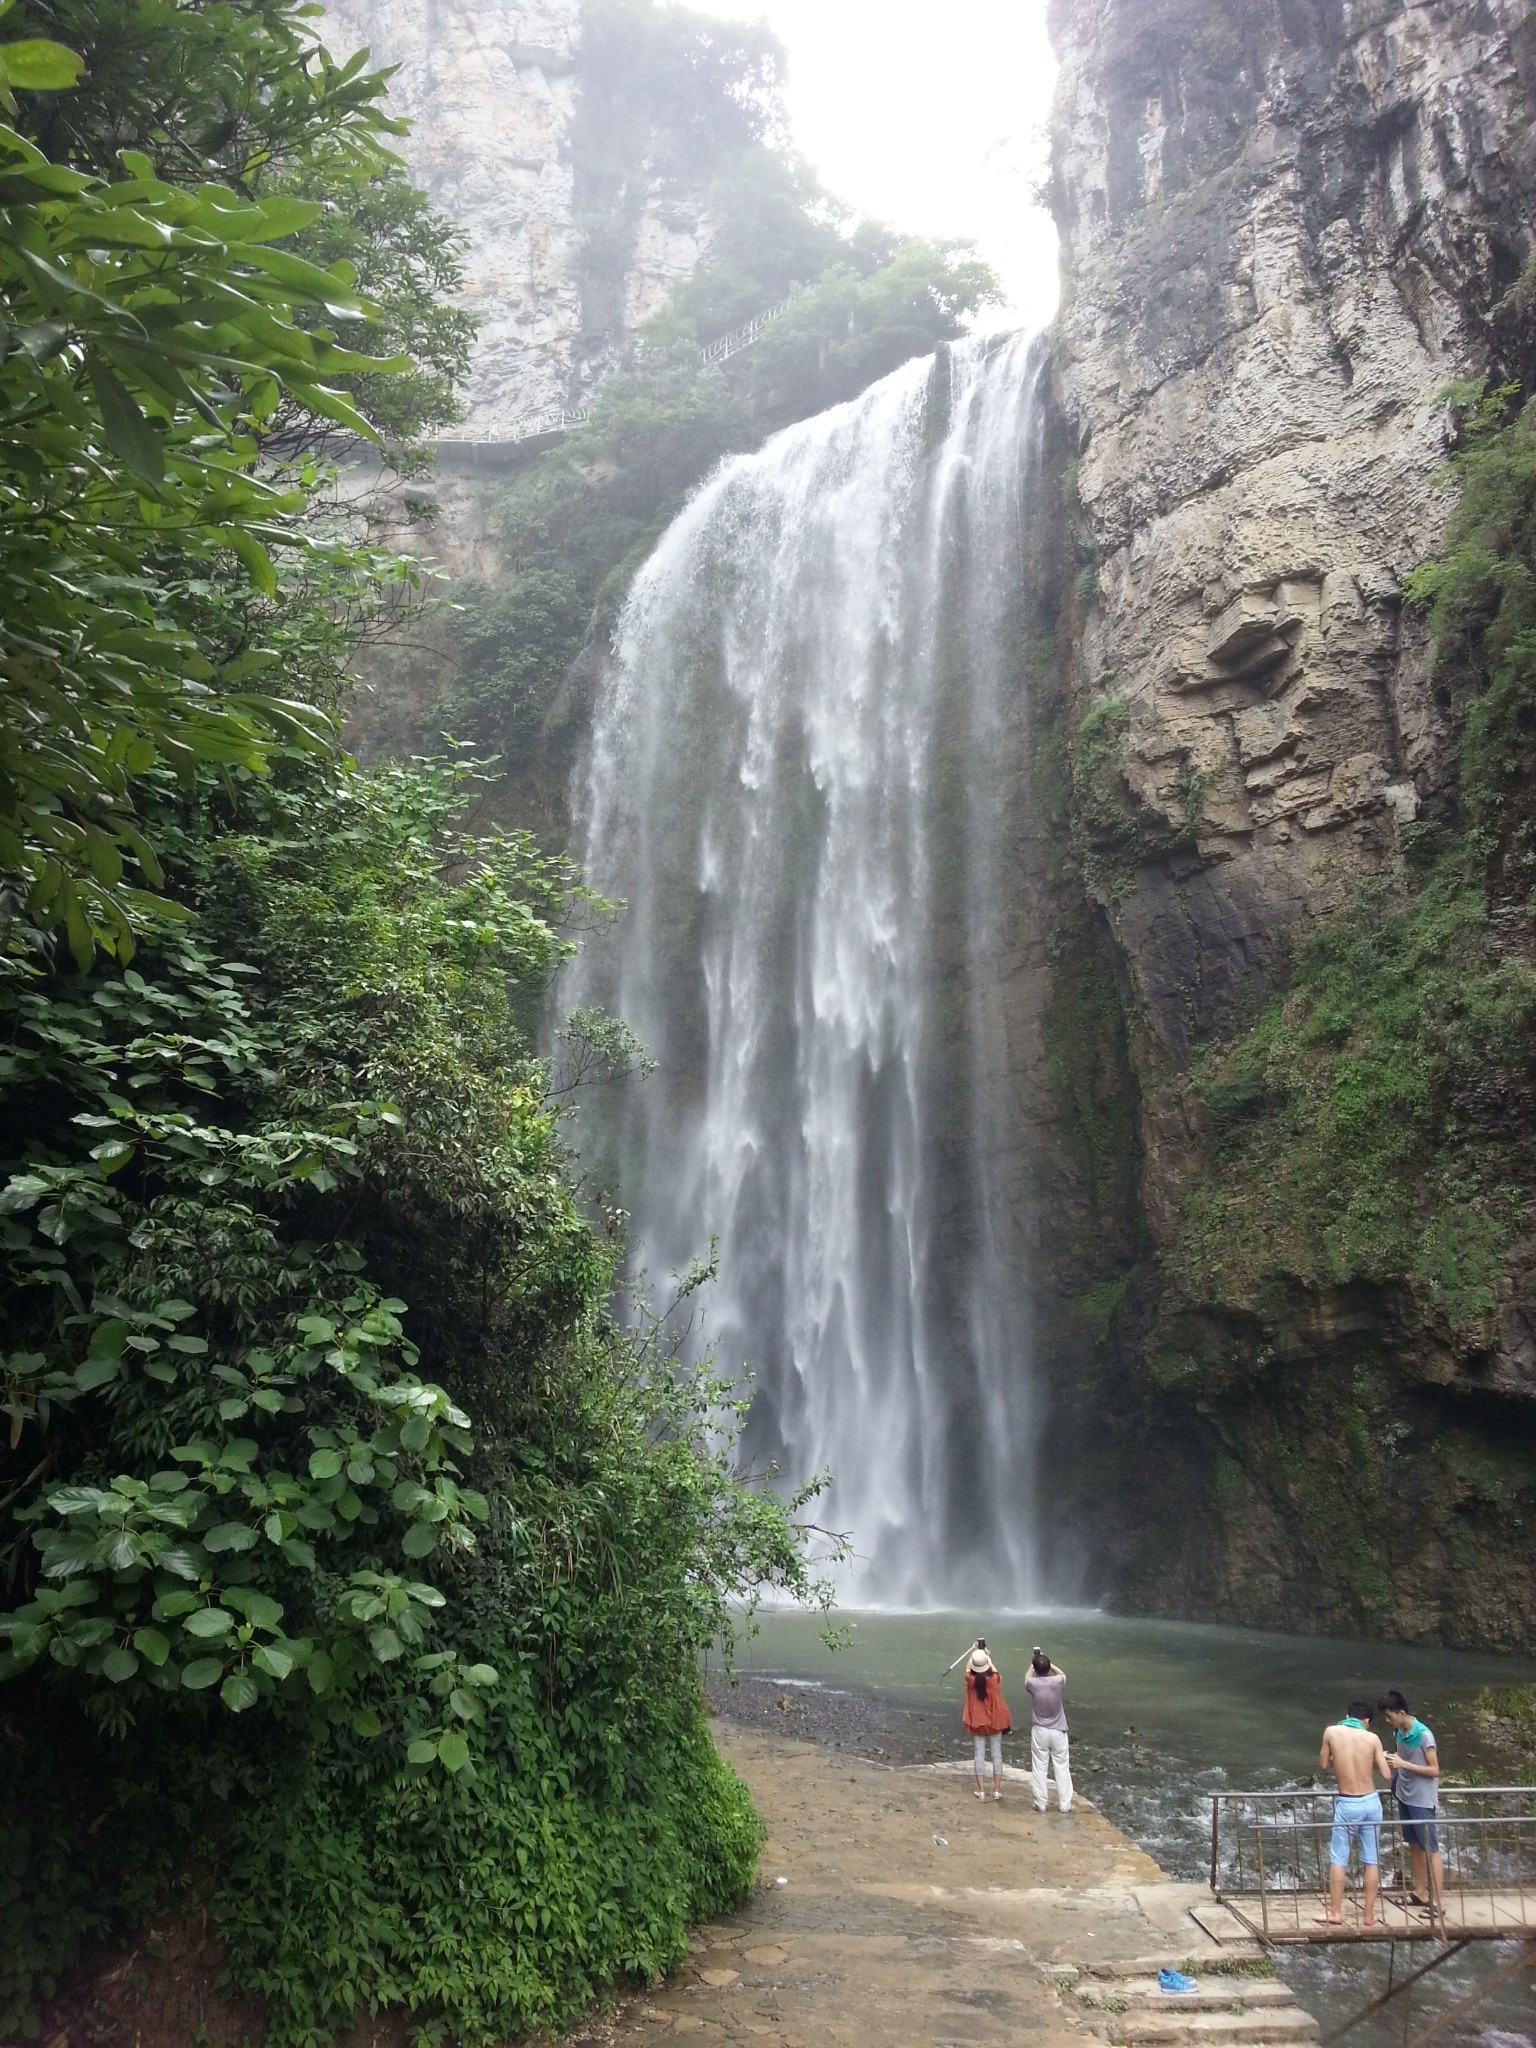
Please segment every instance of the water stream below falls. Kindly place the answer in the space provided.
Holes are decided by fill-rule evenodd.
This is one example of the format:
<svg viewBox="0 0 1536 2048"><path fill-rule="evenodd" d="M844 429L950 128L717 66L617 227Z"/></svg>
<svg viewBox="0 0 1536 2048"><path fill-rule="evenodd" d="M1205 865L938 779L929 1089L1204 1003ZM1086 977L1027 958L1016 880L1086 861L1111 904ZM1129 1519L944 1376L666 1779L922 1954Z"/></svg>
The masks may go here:
<svg viewBox="0 0 1536 2048"><path fill-rule="evenodd" d="M582 1113L587 1171L630 1211L632 1256L656 1292L716 1239L721 1277L710 1292L709 1332L724 1370L755 1376L745 1450L795 1480L831 1468L823 1519L854 1534L860 1599L910 1605L977 1595L1016 1605L1036 1592L1027 1482L1031 1437L1028 1278L1017 1226L1019 1167L1005 1103L1008 819L1020 786L1017 699L1023 547L1040 444L1042 350L1025 336L957 345L723 466L675 522L637 577L617 630L612 671L574 798L589 883L626 906L611 933L590 945L565 994L623 1017L658 1064L650 1078Z"/></svg>

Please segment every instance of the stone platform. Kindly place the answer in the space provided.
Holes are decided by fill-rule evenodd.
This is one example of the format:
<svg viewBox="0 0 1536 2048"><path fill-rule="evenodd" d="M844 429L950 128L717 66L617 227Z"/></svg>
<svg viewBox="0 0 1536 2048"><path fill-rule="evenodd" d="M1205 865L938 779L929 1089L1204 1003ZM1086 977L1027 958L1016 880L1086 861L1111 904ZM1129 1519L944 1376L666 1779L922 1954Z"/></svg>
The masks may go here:
<svg viewBox="0 0 1536 2048"><path fill-rule="evenodd" d="M944 2048L1029 2040L1030 2048L1061 2048L1090 2039L1127 2043L1282 2043L1309 2040L1318 2032L1238 1922L1214 1905L1207 1888L1176 1883L1084 1801L1067 1816L1035 1813L1023 1774L1009 1773L1002 1804L976 1802L969 1771L892 1768L750 1729L716 1723L716 1741L747 1782L770 1830L756 1892L740 1912L701 1931L689 1961L671 1980L575 2036L576 2042L639 2044L690 2036L703 2040L774 2043L779 2048ZM1156 1970L1171 1963L1199 1977L1200 1991L1173 1997L1158 1988Z"/></svg>

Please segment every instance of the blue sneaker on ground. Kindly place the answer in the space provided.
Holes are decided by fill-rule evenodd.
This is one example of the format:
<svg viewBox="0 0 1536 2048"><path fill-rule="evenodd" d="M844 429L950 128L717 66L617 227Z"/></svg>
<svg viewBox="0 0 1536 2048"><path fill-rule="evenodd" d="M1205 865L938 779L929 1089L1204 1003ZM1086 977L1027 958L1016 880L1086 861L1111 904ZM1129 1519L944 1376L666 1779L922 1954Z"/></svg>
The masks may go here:
<svg viewBox="0 0 1536 2048"><path fill-rule="evenodd" d="M1197 1980L1176 1969L1170 1968L1159 1969L1158 1977L1161 1989L1167 1993L1187 1992L1197 1988Z"/></svg>

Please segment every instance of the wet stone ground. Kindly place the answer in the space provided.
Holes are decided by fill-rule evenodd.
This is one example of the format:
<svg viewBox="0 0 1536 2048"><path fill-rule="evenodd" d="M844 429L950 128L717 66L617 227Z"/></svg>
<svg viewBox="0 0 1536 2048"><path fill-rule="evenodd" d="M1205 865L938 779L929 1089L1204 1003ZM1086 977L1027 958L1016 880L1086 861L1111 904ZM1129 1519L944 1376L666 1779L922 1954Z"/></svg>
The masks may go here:
<svg viewBox="0 0 1536 2048"><path fill-rule="evenodd" d="M1196 1889L1167 1882L1155 1864L1087 1804L1038 1815L1017 1772L1007 1777L1002 1804L974 1800L969 1770L898 1769L892 1753L943 1741L952 1761L958 1734L852 1694L809 1693L758 1679L725 1692L713 1731L723 1753L745 1779L769 1829L755 1891L737 1912L698 1931L691 1956L673 1977L577 2032L572 2041L632 2048L684 2036L792 2048L927 2048L1029 2040L1032 2048L1081 2048L1093 2038L1081 2012L1058 1994L1057 1971L1129 1958L1183 1959L1209 1942L1188 1914Z"/></svg>

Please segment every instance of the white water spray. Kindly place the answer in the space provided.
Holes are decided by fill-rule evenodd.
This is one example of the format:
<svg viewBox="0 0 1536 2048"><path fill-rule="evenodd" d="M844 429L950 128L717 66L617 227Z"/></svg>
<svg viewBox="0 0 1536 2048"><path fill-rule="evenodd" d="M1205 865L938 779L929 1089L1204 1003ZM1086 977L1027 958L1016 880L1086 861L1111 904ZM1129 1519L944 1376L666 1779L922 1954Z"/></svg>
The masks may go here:
<svg viewBox="0 0 1536 2048"><path fill-rule="evenodd" d="M1017 716L1023 537L1039 439L1041 351L1025 337L961 345L728 463L690 502L638 576L616 633L613 670L574 798L589 882L627 908L579 966L573 1001L602 1003L635 1028L659 1070L583 1120L585 1149L631 1213L633 1260L658 1282L719 1240L709 1331L726 1370L748 1363L756 1383L746 1448L794 1480L830 1466L835 1482L823 1518L851 1531L859 1558L848 1591L870 1605L1031 1599L1029 1290L1008 1094L1006 892L1023 777Z"/></svg>

